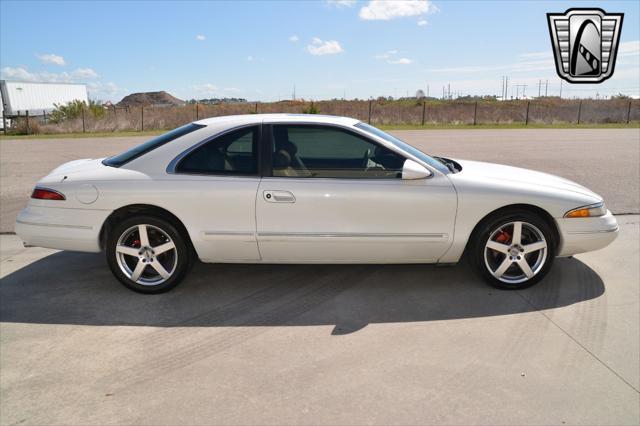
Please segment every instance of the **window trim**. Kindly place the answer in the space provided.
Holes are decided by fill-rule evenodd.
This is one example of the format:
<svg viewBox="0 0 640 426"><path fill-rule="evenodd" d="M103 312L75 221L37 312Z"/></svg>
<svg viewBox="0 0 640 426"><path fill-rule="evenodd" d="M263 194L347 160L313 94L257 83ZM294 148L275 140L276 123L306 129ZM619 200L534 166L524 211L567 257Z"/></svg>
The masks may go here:
<svg viewBox="0 0 640 426"><path fill-rule="evenodd" d="M236 177L251 178L262 177L262 165L260 160L261 147L263 144L263 124L261 122L244 124L223 130L191 146L179 154L168 163L165 173L177 175L215 176L224 177ZM233 173L233 170L229 173L219 172L185 172L176 170L185 157L202 146L228 134L243 129L252 127L257 128L257 142L256 149L254 153L257 157L257 171L249 174Z"/></svg>
<svg viewBox="0 0 640 426"><path fill-rule="evenodd" d="M391 177L364 177L360 178L338 177L310 177L288 176L273 176L272 160L273 126L280 125L299 127L331 128L343 131L368 142L376 146L379 146L393 152L406 160L411 158L407 157L406 153L397 149L392 149L372 139L366 134L361 133L349 127L332 123L304 122L269 122L269 132L264 139L264 145L266 149L262 152L265 154L265 162L268 166L267 173L262 177L307 180L319 180L324 179L358 181L399 181L403 178Z"/></svg>

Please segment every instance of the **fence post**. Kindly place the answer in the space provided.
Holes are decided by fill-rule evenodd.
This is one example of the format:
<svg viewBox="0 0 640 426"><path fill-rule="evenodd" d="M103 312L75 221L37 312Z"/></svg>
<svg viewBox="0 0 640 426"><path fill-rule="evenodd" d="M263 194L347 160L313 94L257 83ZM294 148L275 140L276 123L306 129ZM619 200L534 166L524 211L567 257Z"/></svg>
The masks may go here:
<svg viewBox="0 0 640 426"><path fill-rule="evenodd" d="M256 115L258 112L258 104L256 101L255 106L255 111L254 111Z"/></svg>
<svg viewBox="0 0 640 426"><path fill-rule="evenodd" d="M425 115L426 103L424 100L422 103L422 116L421 125L424 126L425 124Z"/></svg>
<svg viewBox="0 0 640 426"><path fill-rule="evenodd" d="M581 119L581 115L582 99L579 104L579 107L577 120L577 124L580 124Z"/></svg>
<svg viewBox="0 0 640 426"><path fill-rule="evenodd" d="M26 110L26 134L29 135L30 133L29 116L29 110Z"/></svg>
<svg viewBox="0 0 640 426"><path fill-rule="evenodd" d="M117 123L117 114L116 107L114 104L113 107L114 118L116 121Z"/></svg>
<svg viewBox="0 0 640 426"><path fill-rule="evenodd" d="M369 100L368 111L368 124L371 124L372 106L372 102L373 101Z"/></svg>
<svg viewBox="0 0 640 426"><path fill-rule="evenodd" d="M141 106L141 132L144 131L144 108L145 107Z"/></svg>
<svg viewBox="0 0 640 426"><path fill-rule="evenodd" d="M479 102L475 101L474 112L473 125L475 126L477 123L477 111L478 103Z"/></svg>
<svg viewBox="0 0 640 426"><path fill-rule="evenodd" d="M82 130L84 134L86 132L85 121L85 109L83 106L81 110L82 116Z"/></svg>
<svg viewBox="0 0 640 426"><path fill-rule="evenodd" d="M527 104L526 114L525 125L528 125L529 119L530 102L529 100L527 103Z"/></svg>
<svg viewBox="0 0 640 426"><path fill-rule="evenodd" d="M195 107L195 115L197 121L199 118L199 112L198 103L196 100Z"/></svg>
<svg viewBox="0 0 640 426"><path fill-rule="evenodd" d="M632 102L630 100L628 104L627 118L626 123L629 124L630 122L630 118L631 106Z"/></svg>
<svg viewBox="0 0 640 426"><path fill-rule="evenodd" d="M45 110L43 110L43 116L44 124L46 124L47 120L47 115Z"/></svg>

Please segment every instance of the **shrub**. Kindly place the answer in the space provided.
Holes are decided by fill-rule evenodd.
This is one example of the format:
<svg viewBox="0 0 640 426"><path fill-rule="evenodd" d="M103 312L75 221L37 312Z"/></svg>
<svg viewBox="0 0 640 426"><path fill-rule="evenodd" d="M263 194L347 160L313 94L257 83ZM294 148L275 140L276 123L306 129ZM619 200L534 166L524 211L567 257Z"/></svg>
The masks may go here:
<svg viewBox="0 0 640 426"><path fill-rule="evenodd" d="M304 108L303 111L304 114L318 114L319 112L318 108L315 106L313 102L312 101L310 105L308 108Z"/></svg>
<svg viewBox="0 0 640 426"><path fill-rule="evenodd" d="M105 109L100 101L90 100L88 106L84 101L74 100L64 105L58 104L54 104L55 109L49 114L49 120L53 123L59 123L66 120L73 119L81 117L83 109L85 110L96 118L102 118L105 114Z"/></svg>

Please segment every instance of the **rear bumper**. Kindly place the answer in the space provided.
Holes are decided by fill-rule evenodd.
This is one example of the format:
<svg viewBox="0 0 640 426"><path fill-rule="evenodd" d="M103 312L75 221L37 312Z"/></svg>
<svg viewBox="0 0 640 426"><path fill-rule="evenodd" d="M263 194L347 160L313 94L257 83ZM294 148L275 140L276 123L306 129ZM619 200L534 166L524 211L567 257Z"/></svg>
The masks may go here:
<svg viewBox="0 0 640 426"><path fill-rule="evenodd" d="M23 241L25 245L65 250L88 252L100 252L99 235L102 224L111 212L103 210L60 208L29 205L19 213L16 221L15 232Z"/></svg>
<svg viewBox="0 0 640 426"><path fill-rule="evenodd" d="M588 218L567 218L557 219L558 228L560 233L561 243L558 256L570 256L576 254L597 250L606 247L616 239L619 231L617 221L609 210L606 215L600 217Z"/></svg>

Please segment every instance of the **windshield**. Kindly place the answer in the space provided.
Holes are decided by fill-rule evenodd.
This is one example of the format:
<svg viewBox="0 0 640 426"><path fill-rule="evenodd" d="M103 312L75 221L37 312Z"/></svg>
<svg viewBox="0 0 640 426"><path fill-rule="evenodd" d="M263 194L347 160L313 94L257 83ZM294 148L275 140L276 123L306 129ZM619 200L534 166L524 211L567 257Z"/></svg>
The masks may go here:
<svg viewBox="0 0 640 426"><path fill-rule="evenodd" d="M354 126L369 133L379 137L391 143L406 152L414 156L442 173L449 173L449 168L441 162L399 139L375 127L365 123L359 122Z"/></svg>
<svg viewBox="0 0 640 426"><path fill-rule="evenodd" d="M105 165L115 167L119 167L136 158L180 137L206 126L199 124L191 123L175 129L132 148L124 152L108 158L101 162Z"/></svg>

